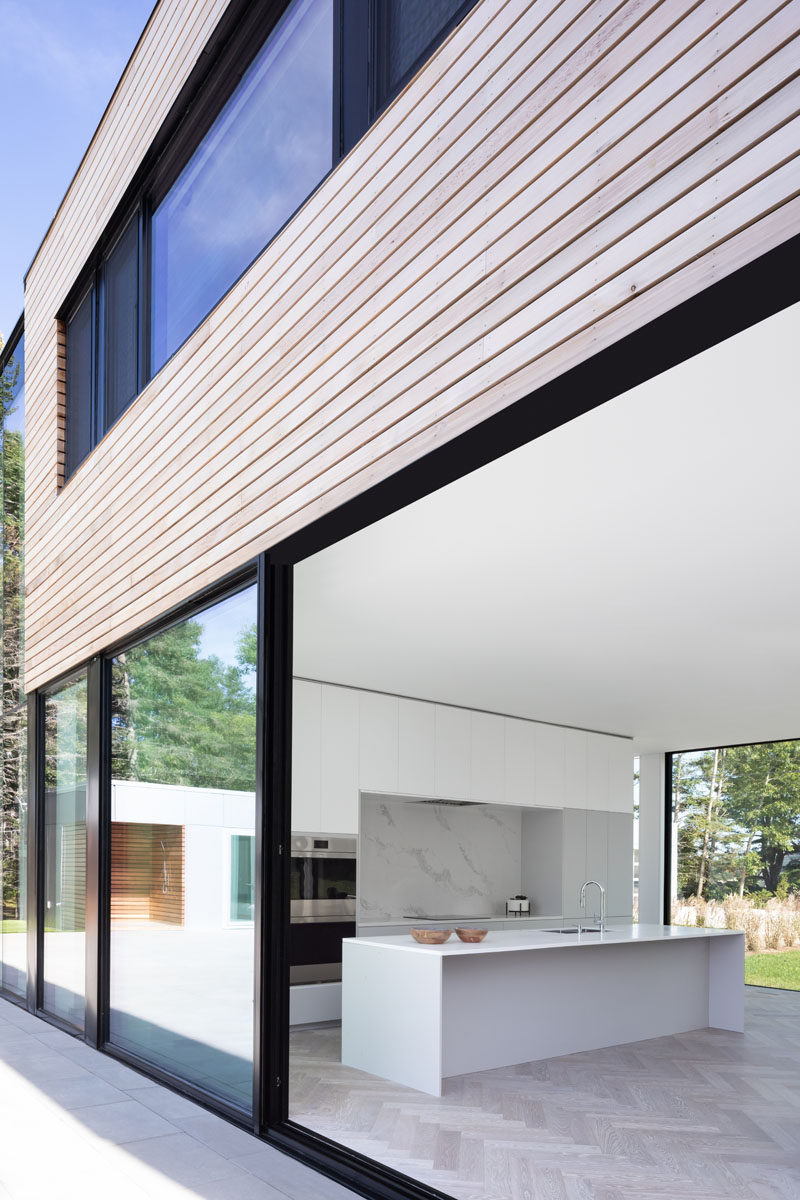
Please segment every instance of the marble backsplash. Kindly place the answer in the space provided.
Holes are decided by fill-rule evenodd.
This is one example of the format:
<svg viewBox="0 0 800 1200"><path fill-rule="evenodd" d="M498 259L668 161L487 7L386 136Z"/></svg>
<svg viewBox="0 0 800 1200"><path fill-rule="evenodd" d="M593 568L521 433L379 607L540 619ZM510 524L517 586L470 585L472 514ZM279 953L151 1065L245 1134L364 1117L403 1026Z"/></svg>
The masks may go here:
<svg viewBox="0 0 800 1200"><path fill-rule="evenodd" d="M359 901L358 922L394 922L409 916L448 914L469 917L505 915L505 900L520 890L521 872L521 810L507 809L492 804L460 806L421 803L414 799L362 793L360 814L358 895Z"/></svg>

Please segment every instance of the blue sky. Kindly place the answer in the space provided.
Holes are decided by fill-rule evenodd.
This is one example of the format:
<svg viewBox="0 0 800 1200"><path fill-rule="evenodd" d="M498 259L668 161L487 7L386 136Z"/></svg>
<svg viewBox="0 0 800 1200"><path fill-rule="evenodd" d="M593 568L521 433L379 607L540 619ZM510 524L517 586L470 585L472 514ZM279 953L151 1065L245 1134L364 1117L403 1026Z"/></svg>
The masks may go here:
<svg viewBox="0 0 800 1200"><path fill-rule="evenodd" d="M126 63L153 8L155 0L0 0L0 117L2 124L3 185L0 191L0 229L3 235L0 259L0 334L6 338L22 310L24 275L75 172Z"/></svg>

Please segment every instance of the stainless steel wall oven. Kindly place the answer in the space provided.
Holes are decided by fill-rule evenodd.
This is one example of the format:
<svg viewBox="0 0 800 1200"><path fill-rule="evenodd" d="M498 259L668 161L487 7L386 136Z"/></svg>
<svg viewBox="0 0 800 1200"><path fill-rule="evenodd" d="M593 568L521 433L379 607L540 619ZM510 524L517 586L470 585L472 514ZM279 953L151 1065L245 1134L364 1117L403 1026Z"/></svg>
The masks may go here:
<svg viewBox="0 0 800 1200"><path fill-rule="evenodd" d="M291 903L290 958L290 983L324 982L341 979L341 938L355 936L356 886L356 838L330 835L293 833L290 871Z"/></svg>

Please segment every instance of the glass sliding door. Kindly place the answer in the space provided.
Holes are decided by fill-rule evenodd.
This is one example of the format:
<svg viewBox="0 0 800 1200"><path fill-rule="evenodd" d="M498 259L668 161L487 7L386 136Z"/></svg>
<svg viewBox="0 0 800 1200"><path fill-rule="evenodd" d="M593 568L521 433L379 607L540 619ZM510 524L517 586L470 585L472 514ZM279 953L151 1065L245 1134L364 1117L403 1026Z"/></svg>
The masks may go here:
<svg viewBox="0 0 800 1200"><path fill-rule="evenodd" d="M254 956L253 884L255 805L256 661L256 590L253 585L171 627L112 659L112 697L110 1043L247 1112L252 1108Z"/></svg>
<svg viewBox="0 0 800 1200"><path fill-rule="evenodd" d="M27 716L23 669L24 527L25 442L24 335L8 347L0 379L0 399L2 403L2 451L0 459L2 470L2 773L0 804L0 988L24 998L26 988L27 873L26 868L27 830Z"/></svg>
<svg viewBox="0 0 800 1200"><path fill-rule="evenodd" d="M80 1029L84 1026L85 990L86 815L87 709L87 677L83 672L77 679L46 694L45 699L43 948L43 1007L45 1011Z"/></svg>
<svg viewBox="0 0 800 1200"><path fill-rule="evenodd" d="M23 708L4 718L2 726L2 853L0 857L0 884L2 888L2 920L0 924L0 987L21 997L26 994L27 880L27 840L28 820L27 791L27 713Z"/></svg>

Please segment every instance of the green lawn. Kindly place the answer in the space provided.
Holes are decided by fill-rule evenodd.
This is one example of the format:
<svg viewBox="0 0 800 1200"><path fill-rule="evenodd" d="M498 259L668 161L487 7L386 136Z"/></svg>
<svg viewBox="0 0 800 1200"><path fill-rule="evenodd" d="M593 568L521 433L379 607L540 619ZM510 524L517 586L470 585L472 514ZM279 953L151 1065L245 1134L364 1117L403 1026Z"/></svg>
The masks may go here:
<svg viewBox="0 0 800 1200"><path fill-rule="evenodd" d="M745 983L758 986L796 990L800 991L800 948L779 953L748 954L745 959Z"/></svg>
<svg viewBox="0 0 800 1200"><path fill-rule="evenodd" d="M0 932L5 933L16 933L25 932L26 928L26 923L24 920L10 919L0 921Z"/></svg>

